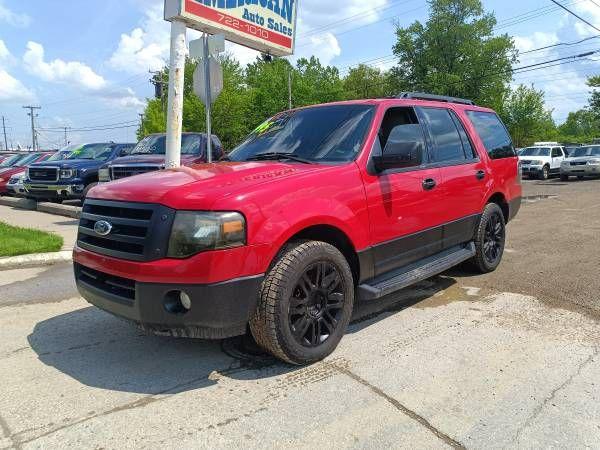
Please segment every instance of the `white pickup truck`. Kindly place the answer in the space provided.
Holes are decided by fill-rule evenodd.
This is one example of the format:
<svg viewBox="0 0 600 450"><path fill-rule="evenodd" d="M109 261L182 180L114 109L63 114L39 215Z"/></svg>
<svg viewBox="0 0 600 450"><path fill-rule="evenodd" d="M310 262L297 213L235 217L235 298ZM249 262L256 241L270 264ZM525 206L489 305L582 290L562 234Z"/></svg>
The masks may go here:
<svg viewBox="0 0 600 450"><path fill-rule="evenodd" d="M566 157L566 153L563 146L554 145L556 146L534 146L523 149L519 155L523 175L532 178L548 179L551 175L560 175L561 164Z"/></svg>

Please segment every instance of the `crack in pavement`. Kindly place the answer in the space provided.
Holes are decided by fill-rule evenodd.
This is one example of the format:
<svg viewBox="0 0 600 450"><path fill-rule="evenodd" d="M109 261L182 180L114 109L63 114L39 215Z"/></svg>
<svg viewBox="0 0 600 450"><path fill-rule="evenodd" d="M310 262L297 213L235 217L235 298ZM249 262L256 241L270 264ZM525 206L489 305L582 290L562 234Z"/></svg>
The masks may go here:
<svg viewBox="0 0 600 450"><path fill-rule="evenodd" d="M517 431L510 443L512 444L517 442L524 430L532 424L542 411L546 405L554 399L557 393L573 382L576 377L580 375L585 366L592 362L594 358L600 354L600 348L595 348L594 352L589 356L580 364L578 366L575 372L568 377L565 381L553 389L547 397L538 405L534 409L532 413L525 421L521 427Z"/></svg>
<svg viewBox="0 0 600 450"><path fill-rule="evenodd" d="M181 383L164 390L143 397L133 402L127 403L109 410L81 418L43 433L24 440L14 439L19 435L24 433L22 432L7 435L11 440L19 450L22 444L26 444L55 433L86 422L99 417L104 417L116 413L145 407L156 402L171 398L165 394L176 392L183 388L187 388L195 384L209 379L209 374ZM221 370L219 372L227 375L239 373L250 369L243 367L235 367L235 364L231 364L227 369ZM0 416L0 425L4 431L4 427L2 419Z"/></svg>
<svg viewBox="0 0 600 450"><path fill-rule="evenodd" d="M438 429L425 418L414 411L408 408L379 388L373 385L348 369L331 363L325 363L340 373L345 375L369 389L369 390L389 403L402 413L420 424L449 446L457 449L466 450L465 446Z"/></svg>
<svg viewBox="0 0 600 450"><path fill-rule="evenodd" d="M21 449L21 443L14 439L14 438L11 432L10 428L8 424L2 416L0 414L0 429L1 429L4 436L9 439L12 444L13 448L17 449L17 450Z"/></svg>

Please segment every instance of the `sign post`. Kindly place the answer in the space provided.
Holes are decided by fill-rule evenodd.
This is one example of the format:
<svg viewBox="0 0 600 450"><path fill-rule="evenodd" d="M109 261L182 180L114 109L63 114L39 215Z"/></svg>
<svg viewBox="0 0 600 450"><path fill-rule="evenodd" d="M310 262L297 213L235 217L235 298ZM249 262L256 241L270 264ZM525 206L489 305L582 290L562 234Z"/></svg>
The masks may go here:
<svg viewBox="0 0 600 450"><path fill-rule="evenodd" d="M193 41L190 45L190 53L203 54L202 75L194 74L195 91L203 100L206 106L207 120L207 161L212 162L211 105L222 89L222 73L218 64L211 55L222 52L221 47L226 39L272 56L288 56L294 54L298 0L165 0L164 19L171 22L171 47L167 120L167 145L166 168L180 166L184 75L186 50L186 26L205 33L201 42ZM224 37L208 36L222 33ZM219 72L221 85L213 85L219 82ZM197 77L202 81L196 82Z"/></svg>
<svg viewBox="0 0 600 450"><path fill-rule="evenodd" d="M170 168L179 167L181 158L181 140L183 112L184 88L184 80L186 49L186 25L183 21L173 20L171 25L170 65L169 76L166 136L166 148L165 167Z"/></svg>

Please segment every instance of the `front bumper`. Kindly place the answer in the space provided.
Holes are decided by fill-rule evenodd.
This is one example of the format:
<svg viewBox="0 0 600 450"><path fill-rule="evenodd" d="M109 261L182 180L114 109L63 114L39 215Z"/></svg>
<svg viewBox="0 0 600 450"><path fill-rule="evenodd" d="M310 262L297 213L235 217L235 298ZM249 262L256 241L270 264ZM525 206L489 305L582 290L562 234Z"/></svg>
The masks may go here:
<svg viewBox="0 0 600 450"><path fill-rule="evenodd" d="M561 175L572 176L600 176L600 166L596 165L584 165L572 166L561 166Z"/></svg>
<svg viewBox="0 0 600 450"><path fill-rule="evenodd" d="M543 170L543 166L523 166L522 164L522 174L525 175L530 175L537 176L541 174Z"/></svg>
<svg viewBox="0 0 600 450"><path fill-rule="evenodd" d="M83 191L85 187L84 183L79 183L77 181L67 184L53 184L29 182L24 183L24 188L28 196L39 198L59 198L68 199L70 198L79 199L83 197Z"/></svg>
<svg viewBox="0 0 600 450"><path fill-rule="evenodd" d="M81 295L90 303L116 316L132 322L145 331L157 334L164 334L180 337L211 339L220 339L244 334L251 314L256 307L260 288L263 279L263 275L240 278L214 284L171 284L142 282L118 277L75 263L74 268L77 287ZM169 304L179 291L185 292L191 298L191 308L184 313L173 311Z"/></svg>

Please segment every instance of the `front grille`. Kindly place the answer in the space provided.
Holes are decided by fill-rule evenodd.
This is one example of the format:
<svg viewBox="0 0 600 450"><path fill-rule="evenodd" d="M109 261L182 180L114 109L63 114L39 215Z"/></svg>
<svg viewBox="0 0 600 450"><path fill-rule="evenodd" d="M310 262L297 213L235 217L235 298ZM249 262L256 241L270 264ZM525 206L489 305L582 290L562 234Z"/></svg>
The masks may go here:
<svg viewBox="0 0 600 450"><path fill-rule="evenodd" d="M116 180L154 171L160 170L161 166L152 165L148 166L110 166L110 176L111 180Z"/></svg>
<svg viewBox="0 0 600 450"><path fill-rule="evenodd" d="M58 181L58 168L54 168L30 167L28 171L29 179L33 181Z"/></svg>
<svg viewBox="0 0 600 450"><path fill-rule="evenodd" d="M78 242L79 247L98 253L117 258L136 261L149 261L164 258L167 252L171 226L176 211L161 205L87 199L83 206L79 225ZM104 221L112 225L108 235L101 235L94 230L95 226L98 221Z"/></svg>
<svg viewBox="0 0 600 450"><path fill-rule="evenodd" d="M587 165L587 162L585 161L579 161L575 162L571 162L570 165L573 166L583 166Z"/></svg>
<svg viewBox="0 0 600 450"><path fill-rule="evenodd" d="M115 276L105 273L77 264L76 263L75 268L76 275L78 282L82 283L102 292L109 294L109 298L122 304L129 306L133 306L136 294L136 281Z"/></svg>

